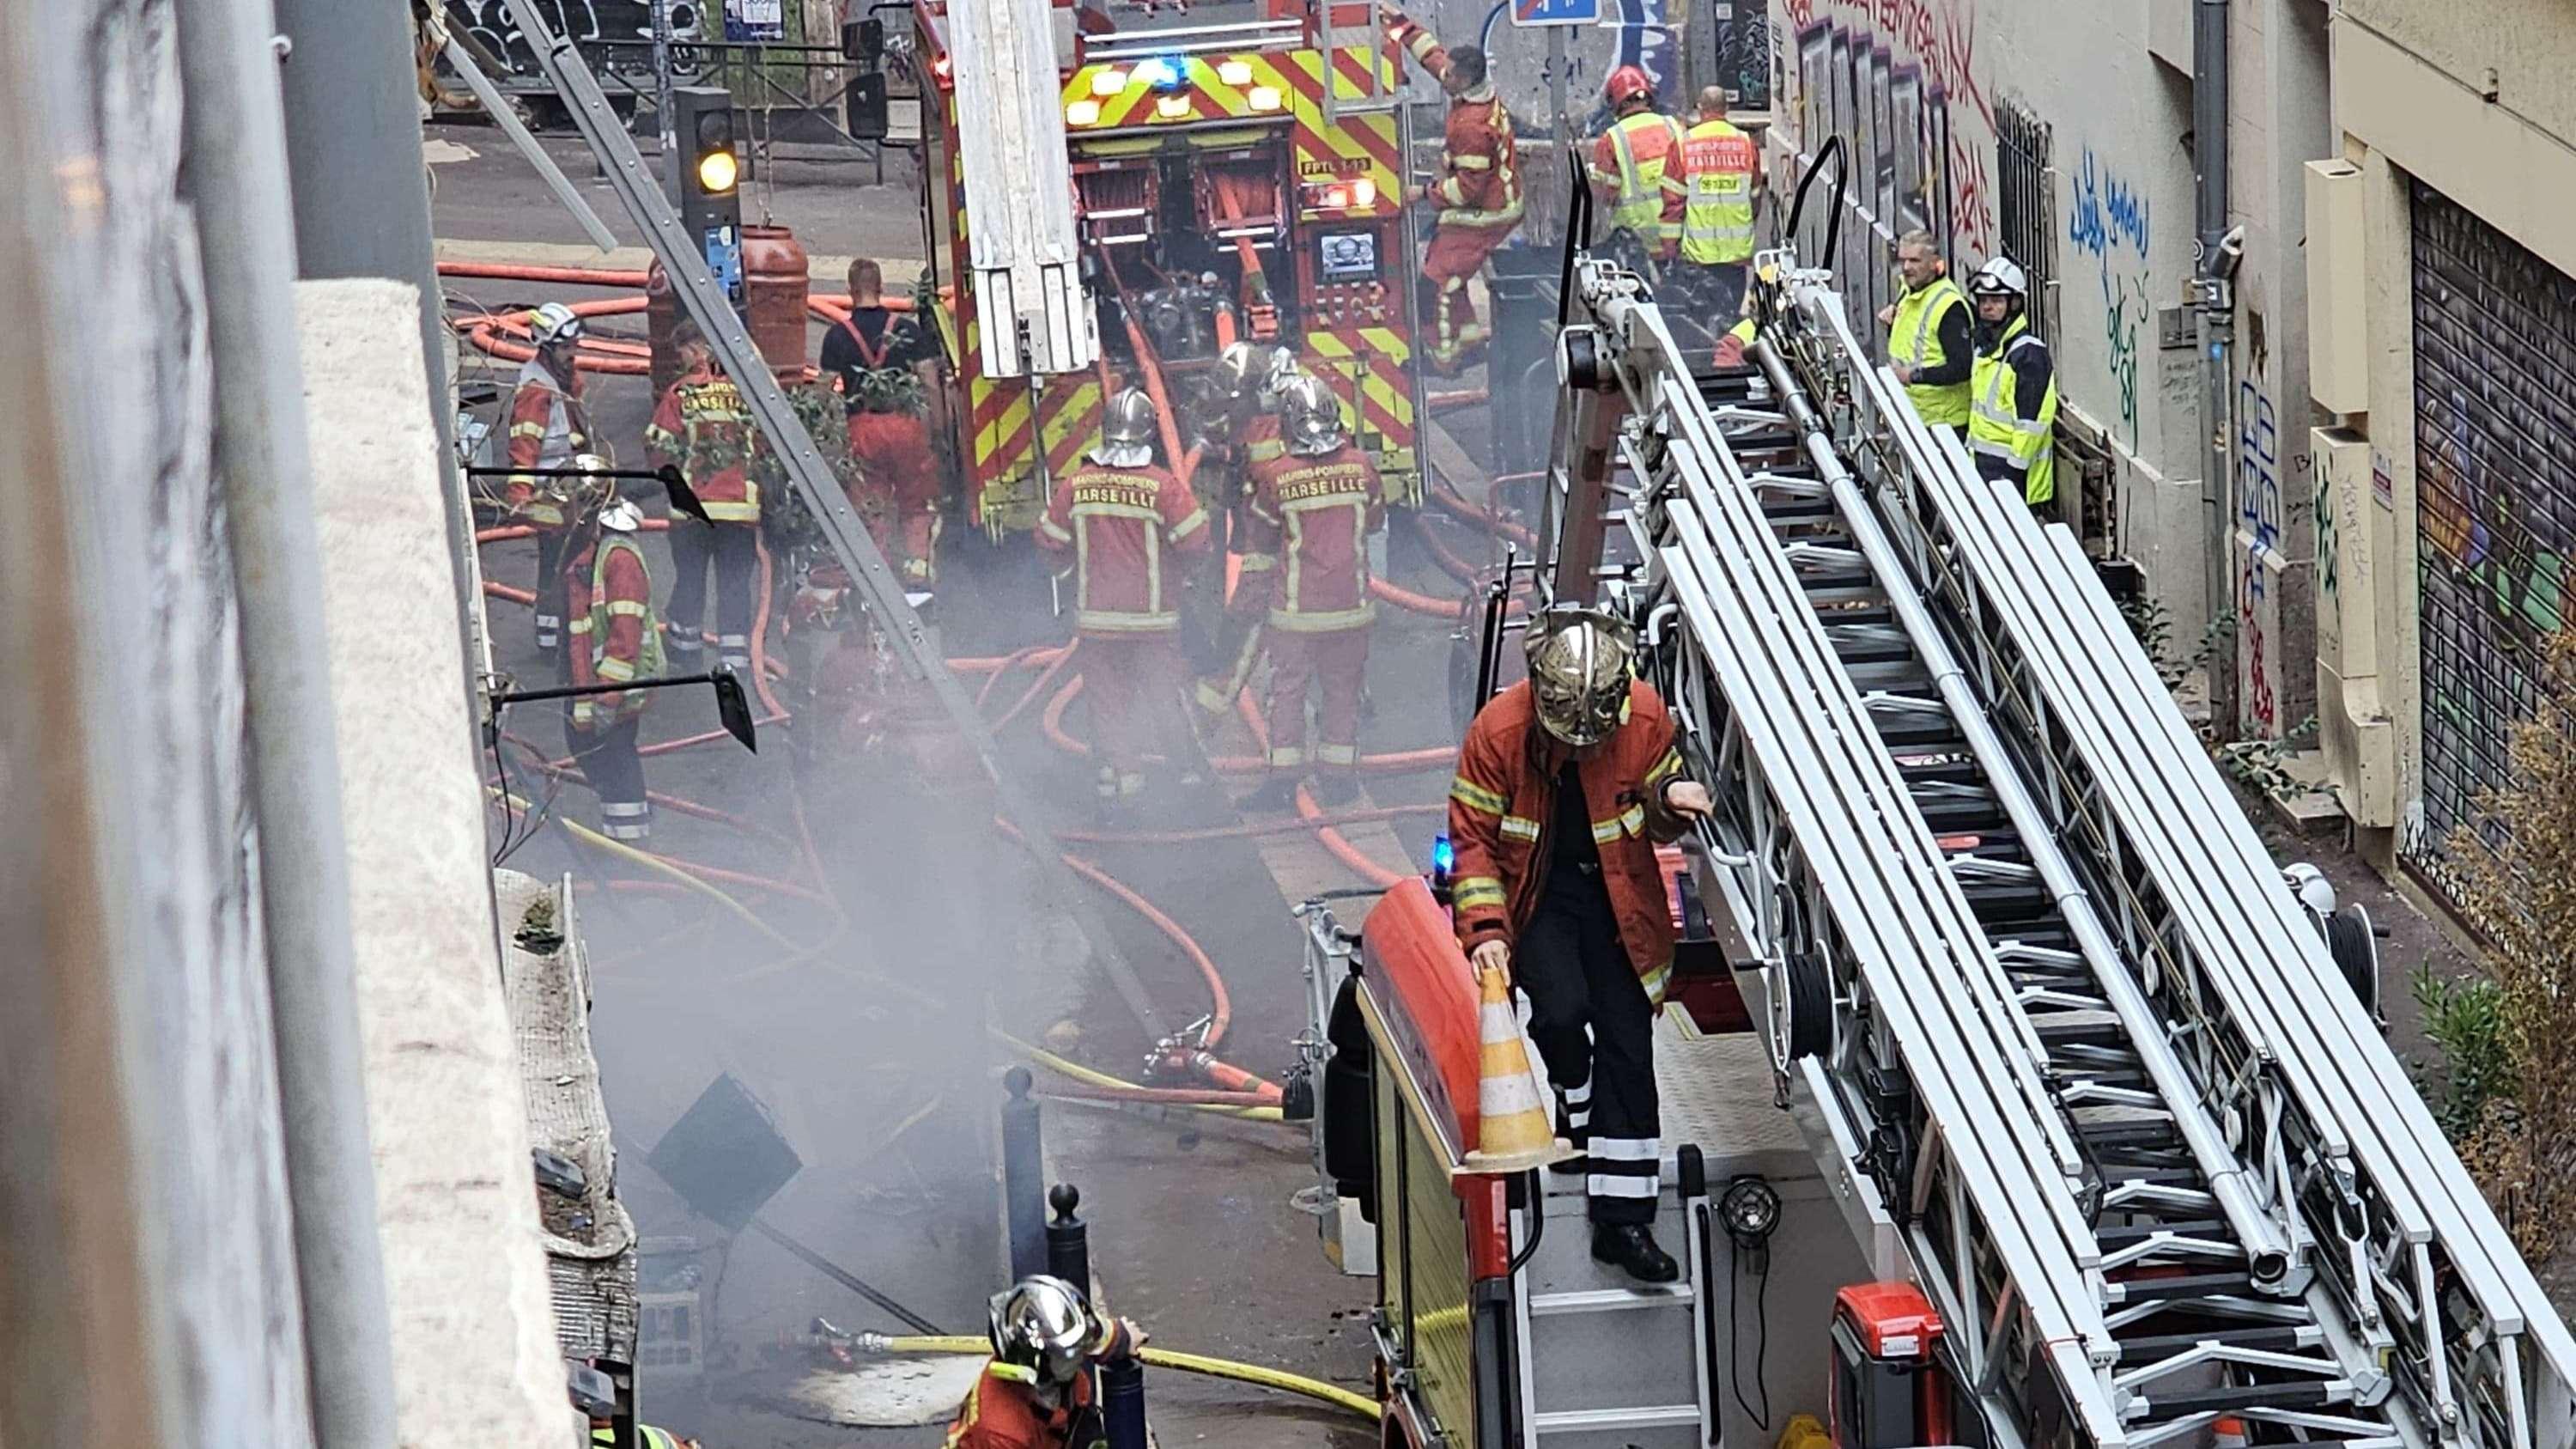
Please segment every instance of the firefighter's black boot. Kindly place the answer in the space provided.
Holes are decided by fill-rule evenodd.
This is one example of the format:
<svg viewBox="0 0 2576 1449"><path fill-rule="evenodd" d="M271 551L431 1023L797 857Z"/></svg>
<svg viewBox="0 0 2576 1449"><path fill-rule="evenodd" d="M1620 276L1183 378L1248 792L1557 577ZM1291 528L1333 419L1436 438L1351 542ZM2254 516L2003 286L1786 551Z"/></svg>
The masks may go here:
<svg viewBox="0 0 2576 1449"><path fill-rule="evenodd" d="M1260 787L1239 802L1238 809L1247 813L1262 813L1286 811L1294 808L1296 791L1300 782L1297 777L1283 773L1274 773L1268 777Z"/></svg>
<svg viewBox="0 0 2576 1449"><path fill-rule="evenodd" d="M1679 1265L1658 1246L1646 1225L1597 1223L1593 1225L1592 1254L1596 1261L1618 1267L1640 1282L1658 1284L1675 1282L1679 1275Z"/></svg>

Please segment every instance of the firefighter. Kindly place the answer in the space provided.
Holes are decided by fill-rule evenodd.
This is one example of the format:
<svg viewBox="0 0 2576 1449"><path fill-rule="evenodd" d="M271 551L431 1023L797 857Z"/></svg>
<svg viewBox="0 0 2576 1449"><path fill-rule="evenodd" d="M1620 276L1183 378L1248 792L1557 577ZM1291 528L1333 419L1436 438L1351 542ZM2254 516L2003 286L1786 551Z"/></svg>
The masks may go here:
<svg viewBox="0 0 2576 1449"><path fill-rule="evenodd" d="M1671 259L1679 243L1687 199L1680 168L1684 134L1678 122L1654 109L1655 84L1642 68L1625 64L1610 72L1603 91L1614 118L1595 143L1588 173L1607 207L1610 228L1629 230L1659 262Z"/></svg>
<svg viewBox="0 0 2576 1449"><path fill-rule="evenodd" d="M1320 687L1313 763L1317 798L1327 805L1345 804L1357 795L1357 731L1374 608L1369 592L1368 541L1380 521L1382 484L1376 466L1351 440L1339 398L1322 379L1309 375L1290 382L1280 408L1285 454L1254 469L1253 511L1277 540L1279 563L1265 630L1271 662L1269 778L1246 805L1257 810L1289 806L1311 760L1305 746L1309 685Z"/></svg>
<svg viewBox="0 0 2576 1449"><path fill-rule="evenodd" d="M1566 604L1534 616L1525 634L1530 676L1489 700L1467 730L1450 796L1449 829L1455 848L1454 906L1458 938L1478 970L1504 973L1530 1000L1529 1031L1562 1098L1566 1135L1584 1155L1567 1168L1586 1172L1593 1256L1647 1283L1673 1282L1679 1268L1652 1238L1661 1151L1651 1035L1676 943L1656 848L1713 808L1707 788L1683 776L1665 704L1651 687L1633 676L1635 638L1623 620L1601 611Z"/></svg>
<svg viewBox="0 0 2576 1449"><path fill-rule="evenodd" d="M1282 346L1264 353L1249 343L1237 342L1221 351L1213 382L1224 402L1222 419L1231 435L1230 455L1242 484L1231 510L1229 549L1240 557L1238 575L1226 600L1213 646L1214 670L1197 681L1193 699L1210 717L1222 717L1248 682L1258 663L1263 645L1262 623L1270 608L1273 572L1277 565L1276 539L1251 508L1253 476L1262 465L1284 456L1277 405L1287 386L1304 373L1293 349ZM1216 560L1220 580L1224 561Z"/></svg>
<svg viewBox="0 0 2576 1449"><path fill-rule="evenodd" d="M1186 780L1201 776L1196 739L1180 698L1185 674L1179 643L1179 599L1186 558L1209 548L1208 518L1186 484L1153 463L1153 444L1160 422L1145 392L1131 387L1113 397L1104 411L1101 444L1060 480L1037 534L1043 548L1073 552L1082 674L1097 732L1098 790L1103 817L1115 820L1126 813L1144 787L1143 763L1149 746L1159 737L1166 764L1181 771Z"/></svg>
<svg viewBox="0 0 2576 1449"><path fill-rule="evenodd" d="M880 546L908 586L926 589L936 581L936 548L941 529L939 509L940 480L930 434L923 415L924 393L918 374L904 368L887 366L858 372L857 389L848 396L847 434L849 453L858 473L854 490L867 498L859 510L867 518Z"/></svg>
<svg viewBox="0 0 2576 1449"><path fill-rule="evenodd" d="M881 264L866 257L852 260L846 277L851 293L850 315L826 331L820 354L820 370L838 377L844 397L856 399L864 374L888 368L910 370L929 360L922 315L897 313L885 305Z"/></svg>
<svg viewBox="0 0 2576 1449"><path fill-rule="evenodd" d="M2040 512L2054 500L2052 436L2059 400L2052 357L2046 345L2029 331L2027 275L2008 257L1997 256L1975 275L1969 287L1977 311L1976 350L1970 381L1969 441L1981 477L2017 485L2027 506Z"/></svg>
<svg viewBox="0 0 2576 1449"><path fill-rule="evenodd" d="M1896 260L1905 295L1879 313L1879 321L1889 328L1888 351L1891 368L1923 424L1951 429L1966 444L1970 405L1970 378L1976 350L1968 301L1949 275L1930 233L1916 228L1898 239Z"/></svg>
<svg viewBox="0 0 2576 1449"><path fill-rule="evenodd" d="M717 368L710 348L693 324L683 322L674 335L683 374L665 393L644 433L648 457L654 467L676 464L702 503L710 522L675 516L668 537L676 576L667 611L671 651L685 672L693 669L702 645L708 566L714 569L719 654L724 665L749 676L761 494L749 468L758 445L754 421L736 386Z"/></svg>
<svg viewBox="0 0 2576 1449"><path fill-rule="evenodd" d="M509 412L508 459L513 470L561 469L592 449L592 436L575 359L584 324L571 308L557 301L538 308L530 320L535 352L520 368ZM561 586L565 524L561 481L515 472L506 480L504 497L512 516L536 528L537 568L534 639L540 652L552 653L559 647L564 608Z"/></svg>
<svg viewBox="0 0 2576 1449"><path fill-rule="evenodd" d="M1696 123L1684 134L1679 162L1685 199L1680 244L1685 286L1707 309L1704 315L1720 319L1738 312L1746 286L1746 270L1755 246L1755 204L1762 185L1758 151L1750 136L1727 120L1728 92L1711 85L1700 93Z"/></svg>
<svg viewBox="0 0 2576 1449"><path fill-rule="evenodd" d="M610 479L584 481L571 494L575 511L567 530L570 555L563 563L560 583L569 611L569 647L563 652L563 678L570 685L617 684L660 677L664 671L663 646L652 611L650 574L638 538L642 519L632 504L619 498ZM612 839L639 847L650 839L651 813L636 736L650 691L632 690L574 697L566 701L566 743L574 763L599 798L604 830ZM586 455L575 465L587 470L604 469L602 459Z"/></svg>
<svg viewBox="0 0 2576 1449"><path fill-rule="evenodd" d="M1391 38L1438 80L1451 101L1444 137L1441 178L1425 184L1409 199L1438 205L1437 226L1423 258L1422 275L1433 289L1434 339L1428 353L1436 366L1453 371L1468 351L1490 339L1489 328L1478 318L1468 284L1491 254L1518 227L1524 210L1511 115L1488 80L1486 53L1472 45L1443 50L1423 27L1383 0L1380 7Z"/></svg>
<svg viewBox="0 0 2576 1449"><path fill-rule="evenodd" d="M1107 1436L1092 1368L1099 1361L1131 1354L1145 1343L1146 1335L1129 1320L1096 1316L1074 1285L1051 1275L1029 1275L989 1301L987 1322L993 1356L960 1407L945 1442L947 1449L1092 1449Z"/></svg>

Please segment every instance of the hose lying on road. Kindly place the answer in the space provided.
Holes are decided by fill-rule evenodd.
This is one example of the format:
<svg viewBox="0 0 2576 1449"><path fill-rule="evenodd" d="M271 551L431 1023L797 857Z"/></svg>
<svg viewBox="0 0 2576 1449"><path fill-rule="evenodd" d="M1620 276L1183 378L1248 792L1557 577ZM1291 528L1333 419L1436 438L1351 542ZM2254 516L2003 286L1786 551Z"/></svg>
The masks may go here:
<svg viewBox="0 0 2576 1449"><path fill-rule="evenodd" d="M1321 1381L1280 1370L1201 1355L1178 1352L1147 1345L1135 1355L1148 1365L1232 1380L1295 1394L1338 1407L1375 1421L1382 1416L1381 1406L1364 1396ZM864 1351L892 1354L947 1353L989 1355L992 1345L984 1338L965 1336L893 1336L859 1334L854 1342Z"/></svg>

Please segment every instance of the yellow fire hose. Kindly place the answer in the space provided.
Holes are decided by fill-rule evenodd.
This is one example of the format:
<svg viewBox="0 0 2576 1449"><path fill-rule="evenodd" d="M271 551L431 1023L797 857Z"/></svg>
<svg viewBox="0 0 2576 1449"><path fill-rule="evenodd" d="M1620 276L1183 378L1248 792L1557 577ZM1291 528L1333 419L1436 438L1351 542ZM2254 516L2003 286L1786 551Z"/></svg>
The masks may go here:
<svg viewBox="0 0 2576 1449"><path fill-rule="evenodd" d="M1376 1420L1382 1415L1380 1405L1364 1396L1321 1381L1275 1369L1147 1346L1137 1351L1137 1358L1149 1365L1238 1381L1310 1398ZM985 1339L971 1336L882 1336L862 1335L861 1346L892 1354L925 1353L990 1354L992 1345Z"/></svg>

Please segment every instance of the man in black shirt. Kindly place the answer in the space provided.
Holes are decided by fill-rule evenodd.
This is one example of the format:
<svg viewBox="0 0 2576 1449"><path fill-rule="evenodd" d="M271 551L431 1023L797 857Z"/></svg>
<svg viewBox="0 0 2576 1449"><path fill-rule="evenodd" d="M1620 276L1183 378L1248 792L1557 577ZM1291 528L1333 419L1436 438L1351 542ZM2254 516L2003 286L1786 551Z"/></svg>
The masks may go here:
<svg viewBox="0 0 2576 1449"><path fill-rule="evenodd" d="M855 412L862 373L887 368L911 368L932 356L925 343L927 319L892 311L883 304L881 267L874 260L859 257L852 262L847 276L852 296L852 316L827 331L821 351L820 369L840 377L843 394Z"/></svg>

